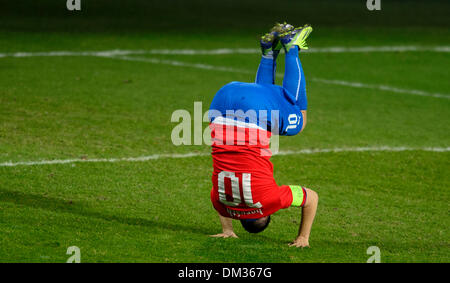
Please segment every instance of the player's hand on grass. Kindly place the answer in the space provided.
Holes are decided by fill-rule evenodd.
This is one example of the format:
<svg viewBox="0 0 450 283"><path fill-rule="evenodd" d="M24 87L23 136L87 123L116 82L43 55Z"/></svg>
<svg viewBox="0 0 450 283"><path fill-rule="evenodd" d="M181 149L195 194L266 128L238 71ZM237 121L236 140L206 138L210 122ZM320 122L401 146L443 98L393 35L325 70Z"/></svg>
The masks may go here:
<svg viewBox="0 0 450 283"><path fill-rule="evenodd" d="M211 237L218 238L238 238L238 236L232 231L228 231L230 232L224 232L219 234L213 235L209 236Z"/></svg>
<svg viewBox="0 0 450 283"><path fill-rule="evenodd" d="M301 248L305 247L309 247L309 240L308 238L299 236L293 242L288 245L291 247L301 247Z"/></svg>

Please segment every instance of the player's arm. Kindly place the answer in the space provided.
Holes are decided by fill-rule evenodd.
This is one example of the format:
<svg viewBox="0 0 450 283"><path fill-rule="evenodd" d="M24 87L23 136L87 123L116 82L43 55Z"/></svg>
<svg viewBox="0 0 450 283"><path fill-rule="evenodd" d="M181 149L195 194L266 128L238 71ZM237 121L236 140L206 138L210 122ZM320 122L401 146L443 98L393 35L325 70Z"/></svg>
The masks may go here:
<svg viewBox="0 0 450 283"><path fill-rule="evenodd" d="M311 230L312 225L315 217L318 204L318 195L315 191L305 188L307 195L306 201L302 209L302 216L298 235L296 239L289 246L302 247L309 247L309 238Z"/></svg>
<svg viewBox="0 0 450 283"><path fill-rule="evenodd" d="M217 234L215 235L211 235L211 237L215 237L228 238L230 237L237 238L239 237L234 233L232 223L232 218L225 217L219 214L220 221L222 226L222 233Z"/></svg>
<svg viewBox="0 0 450 283"><path fill-rule="evenodd" d="M301 112L303 116L303 122L302 127L300 131L300 132L303 131L304 127L305 128L307 121L307 110L301 110Z"/></svg>
<svg viewBox="0 0 450 283"><path fill-rule="evenodd" d="M286 136L292 136L296 135L301 132L305 128L307 120L307 110L298 110L298 108L289 107L280 111L279 129L278 134Z"/></svg>

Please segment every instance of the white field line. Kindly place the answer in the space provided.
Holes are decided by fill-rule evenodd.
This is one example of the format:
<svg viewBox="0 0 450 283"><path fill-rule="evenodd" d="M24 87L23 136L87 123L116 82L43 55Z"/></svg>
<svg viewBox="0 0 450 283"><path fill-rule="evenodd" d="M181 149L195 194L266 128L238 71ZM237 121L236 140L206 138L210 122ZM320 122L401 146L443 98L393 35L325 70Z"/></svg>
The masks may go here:
<svg viewBox="0 0 450 283"><path fill-rule="evenodd" d="M108 58L132 61L144 62L148 63L161 64L182 67L190 67L200 69L230 72L235 73L250 74L254 74L254 72L249 71L235 68L211 65L199 63L189 63L180 61L163 59L152 58L148 58L131 56L104 56Z"/></svg>
<svg viewBox="0 0 450 283"><path fill-rule="evenodd" d="M0 167L32 166L41 165L69 164L78 163L106 163L129 162L143 162L155 160L174 158L185 158L211 156L210 152L206 153L169 154L159 154L137 157L113 158L76 159L43 160L38 161L8 162L0 163ZM419 148L409 147L397 147L381 146L379 147L349 147L341 148L319 149L311 149L293 150L281 151L274 155L291 155L312 154L329 153L352 152L392 152L415 151L440 152L450 152L450 147L423 147Z"/></svg>
<svg viewBox="0 0 450 283"><path fill-rule="evenodd" d="M339 80L330 80L318 78L311 78L312 81L328 84L347 86L357 88L361 88L374 89L384 91L414 95L432 97L450 99L450 94L432 93L420 90L409 89L405 89L384 85L376 85L368 84L357 82L351 82Z"/></svg>
<svg viewBox="0 0 450 283"><path fill-rule="evenodd" d="M37 52L22 52L0 53L0 58L5 57L35 57L58 56L109 56L132 55L146 54L163 55L213 55L236 54L259 54L261 49L255 48L221 48L219 49L211 49L207 50L195 49L160 49L138 50L124 50L118 49L114 50L92 51L59 51ZM361 53L384 52L450 52L450 46L374 46L352 47L341 47L317 47L302 51L306 53Z"/></svg>
<svg viewBox="0 0 450 283"><path fill-rule="evenodd" d="M178 61L149 58L130 57L125 55L153 54L158 55L168 54L171 55L211 55L234 54L257 54L261 51L259 49L237 48L233 49L229 48L223 48L221 49L204 50L190 49L178 49L180 50L166 49L136 50L117 50L95 51L61 51L39 52L28 52L0 53L0 58L5 57L24 57L47 56L92 56L113 58L125 60L136 61L185 67L190 67L209 70L232 72L247 74L253 74L253 72L227 67L203 64L187 63ZM367 46L363 47L337 47L315 48L307 50L308 53L338 53L371 52L410 52L414 51L419 52L427 51L434 52L450 52L450 46ZM440 98L450 99L450 94L432 93L420 90L409 89L405 89L383 85L374 85L357 82L351 82L339 80L331 80L319 78L309 78L309 80L327 84L337 85L360 88L374 89L384 91L407 94ZM283 76L279 74L276 76Z"/></svg>
<svg viewBox="0 0 450 283"><path fill-rule="evenodd" d="M408 89L403 89L401 88L383 85L376 85L368 84L357 82L353 82L338 80L330 80L319 78L309 78L308 80L326 84L338 85L359 88L373 89L383 91L406 94L439 98L450 99L450 94L432 93L420 90ZM105 57L130 61L134 61L168 65L174 66L185 67L189 67L208 70L222 71L229 72L247 74L254 74L254 72L249 71L235 68L203 64L195 63L190 63L172 60L161 59L153 58L147 58L132 56L103 56ZM277 77L282 77L282 74L277 74Z"/></svg>

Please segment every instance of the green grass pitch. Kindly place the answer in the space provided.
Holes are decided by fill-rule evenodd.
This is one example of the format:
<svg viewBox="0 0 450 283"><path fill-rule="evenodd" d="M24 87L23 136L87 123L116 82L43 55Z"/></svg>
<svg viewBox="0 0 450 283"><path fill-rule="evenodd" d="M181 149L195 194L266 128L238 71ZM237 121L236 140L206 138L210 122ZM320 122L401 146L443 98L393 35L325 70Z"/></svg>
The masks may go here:
<svg viewBox="0 0 450 283"><path fill-rule="evenodd" d="M236 220L234 226L239 239L218 239L207 236L220 232L219 219L210 202L212 159L206 155L188 158L163 158L141 162L102 162L0 167L0 262L64 262L68 259L67 248L74 245L81 249L81 262L364 262L370 257L366 252L370 246L380 247L382 262L450 262L449 218L450 182L450 152L410 151L345 152L281 155L272 157L278 184L300 184L317 191L321 199L310 239L311 248L301 249L287 247L297 234L301 211L293 208L277 212L267 230L258 235L247 234ZM143 61L135 61L89 56L60 56L0 57L0 163L63 159L123 158L170 153L209 153L208 145L174 146L170 138L174 124L169 119L176 109L185 109L193 113L194 101L201 101L205 112L216 91L229 81L253 81L260 57L257 53L212 55L128 55ZM322 149L368 147L448 148L450 144L450 99L443 97L434 97L322 83L319 79L348 81L450 95L449 52L412 51L408 52L312 53L301 54L308 90L308 125L300 136L280 138L280 150ZM156 30L117 31L105 29L65 31L54 28L60 24L62 30L73 24L61 18L33 30L30 22L16 20L11 15L0 28L0 54L22 52L181 49L258 48L257 38L272 22L262 26L257 24L266 19L254 17L248 29L226 28L226 22L219 22L219 31L189 29L167 32ZM449 28L415 26L400 28L325 25L316 27L309 40L310 49L338 46L450 46ZM232 68L240 72L203 69L145 62L145 58ZM282 74L284 55L280 55L278 72ZM86 19L93 26L105 23ZM303 20L294 18L296 25Z"/></svg>

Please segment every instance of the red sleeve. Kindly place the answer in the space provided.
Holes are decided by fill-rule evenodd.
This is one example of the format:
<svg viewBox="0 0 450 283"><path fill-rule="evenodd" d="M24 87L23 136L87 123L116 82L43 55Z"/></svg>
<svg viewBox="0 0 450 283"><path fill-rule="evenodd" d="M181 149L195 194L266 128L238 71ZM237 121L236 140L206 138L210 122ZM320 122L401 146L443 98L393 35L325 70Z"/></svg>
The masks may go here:
<svg viewBox="0 0 450 283"><path fill-rule="evenodd" d="M281 186L279 186L279 194L281 205L281 209L287 208L291 206L293 199L292 192L289 186L285 185Z"/></svg>

